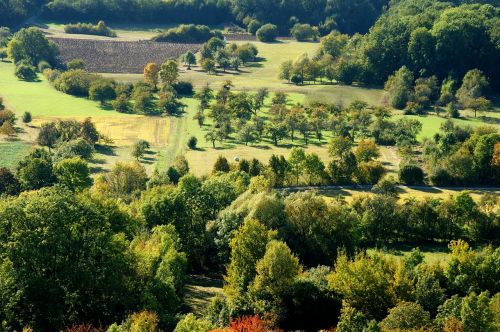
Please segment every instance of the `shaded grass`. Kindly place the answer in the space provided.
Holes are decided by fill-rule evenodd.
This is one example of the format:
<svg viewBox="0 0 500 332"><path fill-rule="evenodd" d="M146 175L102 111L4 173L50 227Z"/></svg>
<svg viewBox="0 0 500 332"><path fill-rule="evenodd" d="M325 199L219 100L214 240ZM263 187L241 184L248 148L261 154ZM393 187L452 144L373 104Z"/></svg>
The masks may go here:
<svg viewBox="0 0 500 332"><path fill-rule="evenodd" d="M31 146L31 145L21 141L13 141L9 142L0 142L0 167L5 167L13 170L17 164L28 152Z"/></svg>

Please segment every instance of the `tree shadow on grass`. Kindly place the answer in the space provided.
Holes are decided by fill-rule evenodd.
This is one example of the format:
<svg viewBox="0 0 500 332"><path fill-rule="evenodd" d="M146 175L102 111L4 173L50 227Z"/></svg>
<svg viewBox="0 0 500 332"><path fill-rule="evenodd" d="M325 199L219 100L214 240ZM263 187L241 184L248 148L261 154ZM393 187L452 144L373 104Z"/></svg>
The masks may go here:
<svg viewBox="0 0 500 332"><path fill-rule="evenodd" d="M96 152L107 156L116 156L115 149L115 147L104 145L96 145L95 148Z"/></svg>

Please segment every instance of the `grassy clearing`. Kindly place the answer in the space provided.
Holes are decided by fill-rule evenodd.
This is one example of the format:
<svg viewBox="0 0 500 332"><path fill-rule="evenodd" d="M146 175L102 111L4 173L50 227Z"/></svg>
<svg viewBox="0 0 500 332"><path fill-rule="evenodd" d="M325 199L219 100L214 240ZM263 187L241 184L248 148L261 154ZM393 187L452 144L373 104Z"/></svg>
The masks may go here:
<svg viewBox="0 0 500 332"><path fill-rule="evenodd" d="M149 117L138 115L130 115L118 113L106 107L102 107L96 102L83 98L74 97L57 91L39 74L39 82L26 82L18 80L13 74L14 70L13 64L0 61L0 93L4 98L8 107L14 111L19 118L24 112L31 112L33 119L33 125L29 127L19 124L21 131L19 137L23 142L3 142L1 151L2 164L14 165L27 148L22 150L21 146L28 147L35 144L37 129L42 123L59 119L74 119L80 121L87 117L91 117L97 128L100 132L114 140L115 148L111 151L102 151L96 155L96 160L90 165L94 171L109 170L116 161L131 161L130 146L139 139L146 139L151 143L153 154L149 155L143 160L143 164L149 172L153 169L156 159L156 153L164 148L169 136L169 118ZM11 153L2 153L10 149ZM11 149L4 147L13 145Z"/></svg>
<svg viewBox="0 0 500 332"><path fill-rule="evenodd" d="M184 304L188 307L189 311L198 316L202 316L211 299L220 294L222 294L222 289L223 283L221 279L215 279L199 275L190 275L187 279L185 289L185 293Z"/></svg>
<svg viewBox="0 0 500 332"><path fill-rule="evenodd" d="M31 145L21 141L11 141L7 142L0 142L0 167L5 167L10 169L14 169L17 164L30 149Z"/></svg>
<svg viewBox="0 0 500 332"><path fill-rule="evenodd" d="M446 262L449 258L449 254L450 252L446 245L415 245L414 246L408 245L400 245L381 248L371 248L367 250L368 255L382 254L390 259L397 260L402 260L411 253L412 249L418 247L424 256L424 261L428 264L438 264Z"/></svg>

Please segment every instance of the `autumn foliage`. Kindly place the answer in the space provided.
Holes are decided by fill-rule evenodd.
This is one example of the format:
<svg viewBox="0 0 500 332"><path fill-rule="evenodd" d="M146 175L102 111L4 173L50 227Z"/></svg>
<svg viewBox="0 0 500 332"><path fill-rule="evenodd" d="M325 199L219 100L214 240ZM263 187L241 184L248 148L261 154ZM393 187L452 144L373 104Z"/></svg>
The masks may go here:
<svg viewBox="0 0 500 332"><path fill-rule="evenodd" d="M222 329L213 330L210 332L264 332L271 331L267 322L263 320L258 316L246 316L240 317L232 321L231 322L229 327Z"/></svg>

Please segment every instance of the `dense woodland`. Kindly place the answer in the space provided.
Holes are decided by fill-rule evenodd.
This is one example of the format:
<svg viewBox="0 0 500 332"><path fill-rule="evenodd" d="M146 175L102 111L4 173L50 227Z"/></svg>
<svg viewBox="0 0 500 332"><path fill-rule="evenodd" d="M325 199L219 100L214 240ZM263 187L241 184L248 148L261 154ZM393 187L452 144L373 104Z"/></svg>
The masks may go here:
<svg viewBox="0 0 500 332"><path fill-rule="evenodd" d="M491 96L498 91L500 10L496 1L453 1L410 0L390 1L248 1L244 0L144 1L52 1L45 6L43 16L54 19L161 21L191 23L159 34L157 41L198 42L201 46L199 54L188 52L180 58L145 65L143 79L130 85L87 71L82 60L60 63L57 46L38 29L0 30L0 56L10 58L17 79L32 83L44 75L50 87L72 96L94 100L113 111L151 116L184 116L183 96L195 98L197 110L194 119L205 137L190 137L187 147L196 151L199 138L215 148L229 141L242 145L266 142L279 148L287 141L301 144L290 149L288 156L274 154L267 160L218 158L210 174L200 177L194 176L187 158L181 155L149 174L141 161L151 147L149 142L139 139L130 150L130 162L117 162L110 171L92 175L91 163L98 151L112 151L112 140L101 133L90 117L81 121L62 119L42 123L36 133L36 146L10 169L0 167L0 331L143 332L169 331L182 332L242 332L330 330L340 332L495 332L500 330L500 211L497 192L474 195L466 190L449 197L401 197L398 185L493 186L500 185L500 135L494 126L463 126L451 121L465 112L485 113L492 108ZM284 84L385 84L382 104L373 106L359 99L347 104L322 102L290 103L288 94L263 87L255 91L240 90L231 82L194 89L192 84L179 79L181 65L188 71L198 63L203 75L222 74L261 61L256 43L227 43L220 32L199 24L212 24L230 21L242 25L264 42L273 41L280 34L290 34L299 41L321 42L319 51L282 64L279 75ZM185 306L186 286L191 275L209 275L225 285L196 316ZM13 26L37 11L41 2L0 0L2 25ZM31 113L15 114L0 97L0 135L16 136L16 123L31 124ZM344 196L326 197L318 191L297 186L345 186L370 185L368 192L348 200ZM446 117L435 136L419 141L423 123L409 115L430 114ZM392 148L402 159L394 177L379 159L382 146ZM95 26L87 23L67 26L77 32L110 33L103 22ZM449 248L440 261L432 259L419 248ZM306 148L312 144L327 146L327 160ZM387 248L416 248L403 255Z"/></svg>

